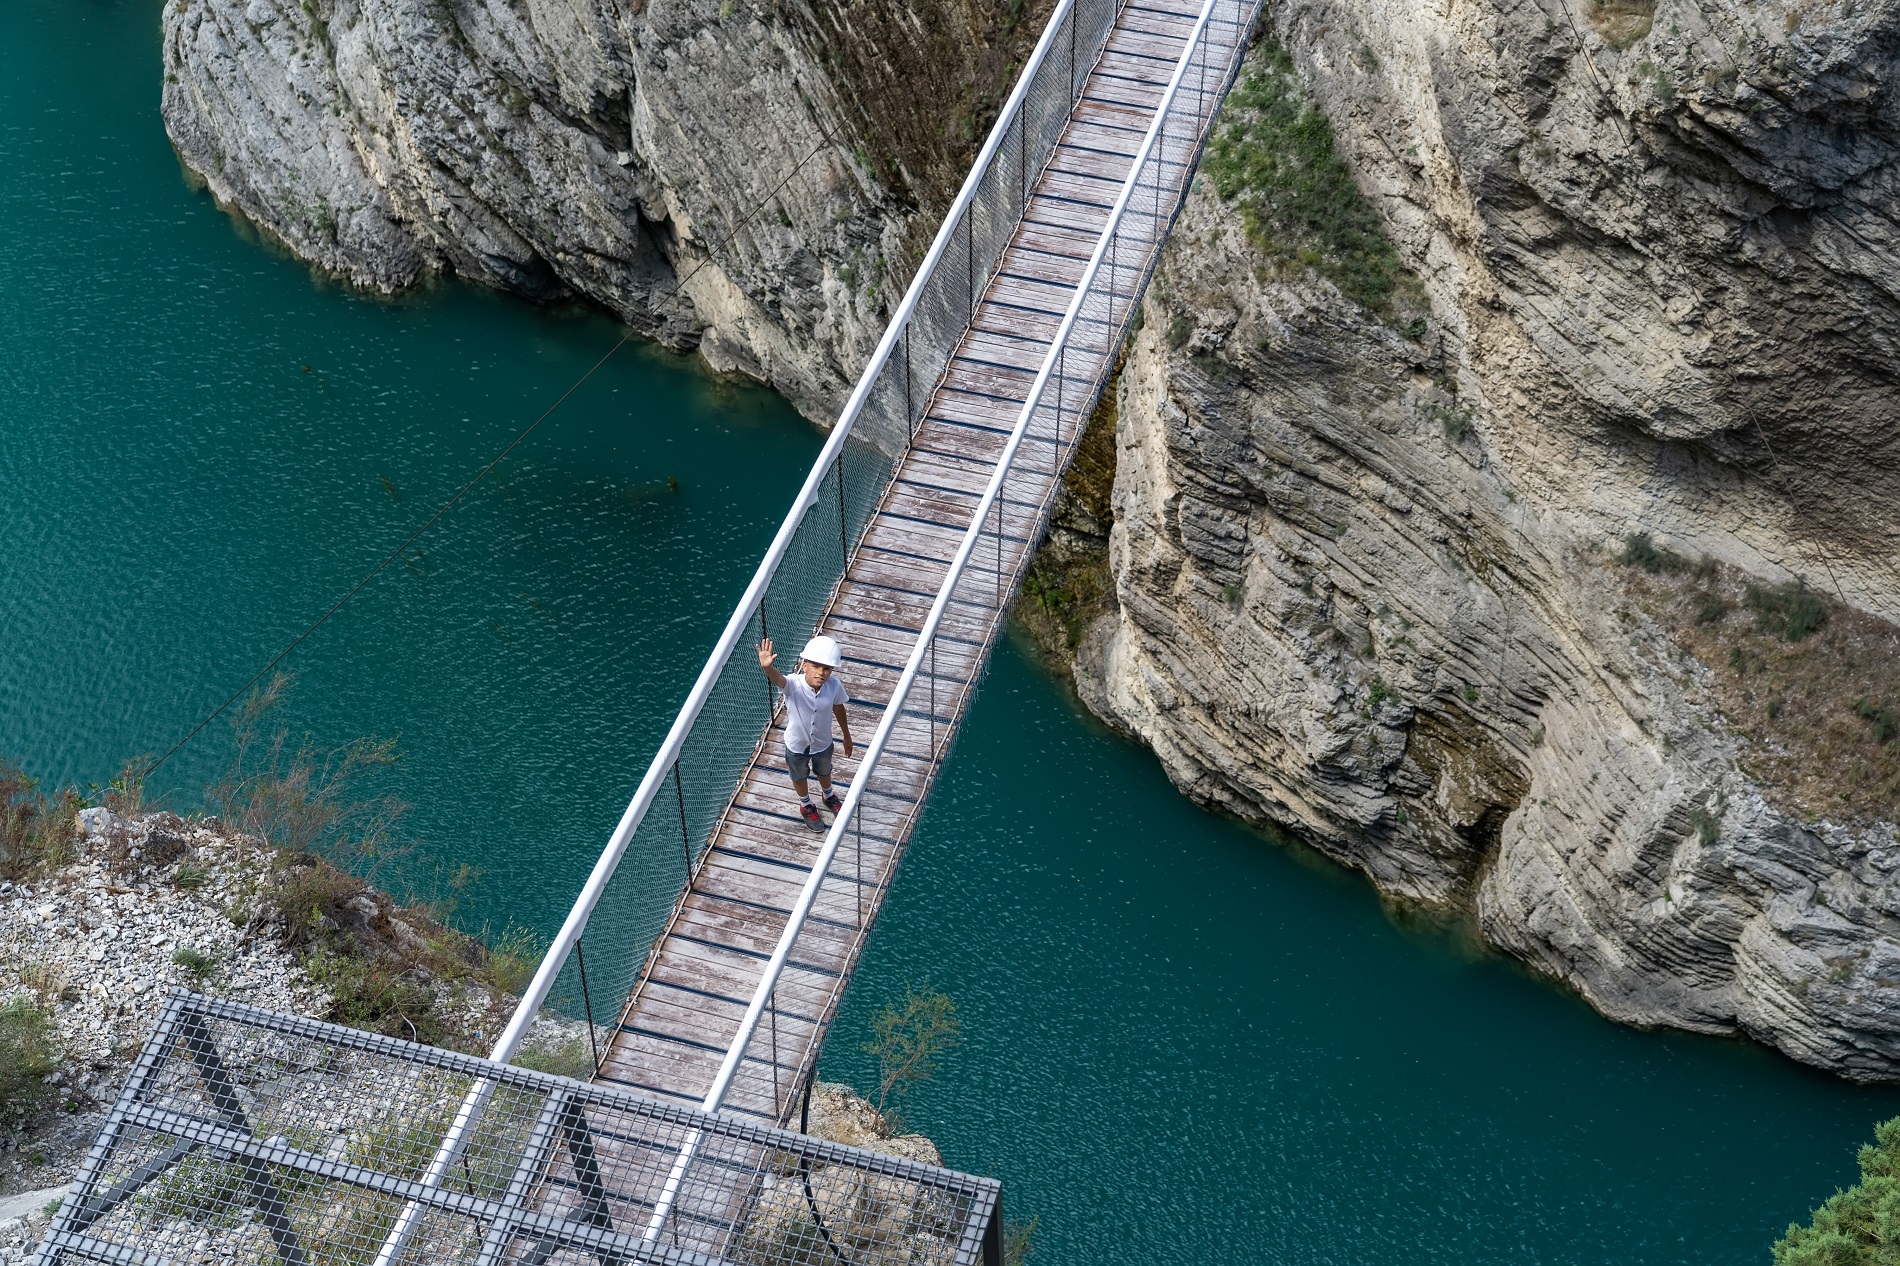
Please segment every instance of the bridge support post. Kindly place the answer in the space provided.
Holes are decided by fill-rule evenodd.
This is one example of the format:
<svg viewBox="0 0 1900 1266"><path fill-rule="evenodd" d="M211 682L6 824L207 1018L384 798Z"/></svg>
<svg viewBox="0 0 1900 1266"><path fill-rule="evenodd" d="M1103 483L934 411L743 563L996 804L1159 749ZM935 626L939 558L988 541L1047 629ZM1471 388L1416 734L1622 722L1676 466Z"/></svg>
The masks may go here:
<svg viewBox="0 0 1900 1266"><path fill-rule="evenodd" d="M985 1231L980 1253L980 1266L1003 1266L1003 1207L1000 1191L993 1207L989 1224Z"/></svg>

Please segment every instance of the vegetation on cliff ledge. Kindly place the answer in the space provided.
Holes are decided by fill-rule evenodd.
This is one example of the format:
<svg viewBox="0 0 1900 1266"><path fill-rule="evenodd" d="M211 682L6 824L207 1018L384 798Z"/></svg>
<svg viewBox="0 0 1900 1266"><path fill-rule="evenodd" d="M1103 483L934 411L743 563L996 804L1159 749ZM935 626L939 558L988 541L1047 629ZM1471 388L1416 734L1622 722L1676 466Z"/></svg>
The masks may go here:
<svg viewBox="0 0 1900 1266"><path fill-rule="evenodd" d="M1309 266L1331 281L1346 297L1383 316L1389 312L1395 293L1412 281L1379 220L1336 151L1332 126L1326 116L1305 97L1293 62L1279 43L1264 38L1251 54L1224 107L1204 163L1218 196L1237 207L1249 237L1267 254Z"/></svg>
<svg viewBox="0 0 1900 1266"><path fill-rule="evenodd" d="M1900 632L1881 618L1855 610L1798 581L1767 585L1719 562L1685 558L1640 533L1628 537L1615 557L1631 597L1680 647L1706 668L1709 697L1742 744L1740 767L1777 800L1812 818L1868 824L1896 820L1900 809Z"/></svg>
<svg viewBox="0 0 1900 1266"><path fill-rule="evenodd" d="M1067 473L1054 512L1050 537L1036 555L1022 585L1022 599L1013 605L1012 615L1040 653L1059 671L1067 672L1085 631L1099 617L1114 608L1114 589L1107 558L1107 533L1113 521L1112 493L1115 478L1117 413L1116 385L1112 378L1089 420Z"/></svg>

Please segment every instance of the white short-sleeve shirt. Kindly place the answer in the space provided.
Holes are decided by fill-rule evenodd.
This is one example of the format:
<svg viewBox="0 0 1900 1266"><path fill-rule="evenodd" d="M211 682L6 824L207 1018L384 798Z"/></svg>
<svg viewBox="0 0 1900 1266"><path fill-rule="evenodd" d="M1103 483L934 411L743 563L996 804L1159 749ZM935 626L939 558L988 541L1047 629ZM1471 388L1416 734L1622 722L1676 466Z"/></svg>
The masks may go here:
<svg viewBox="0 0 1900 1266"><path fill-rule="evenodd" d="M815 692L809 685L801 672L786 675L782 693L786 703L787 720L785 740L788 750L803 753L820 752L832 743L832 708L846 704L848 695L840 679L835 673Z"/></svg>

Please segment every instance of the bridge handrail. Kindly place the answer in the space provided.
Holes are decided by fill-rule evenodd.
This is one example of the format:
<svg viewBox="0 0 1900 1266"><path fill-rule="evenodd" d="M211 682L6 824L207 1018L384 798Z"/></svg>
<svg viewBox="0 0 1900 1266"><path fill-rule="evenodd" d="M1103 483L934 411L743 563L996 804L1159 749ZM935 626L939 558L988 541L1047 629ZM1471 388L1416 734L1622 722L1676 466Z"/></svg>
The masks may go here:
<svg viewBox="0 0 1900 1266"><path fill-rule="evenodd" d="M489 1055L492 1060L505 1063L514 1055L648 810L654 802L693 727L750 622L807 513L816 505L824 480L854 430L872 390L909 325L923 291L952 243L1011 125L1015 121L1037 70L1047 57L1056 33L1078 0L1060 0L1043 33L877 347L702 670L518 1006Z"/></svg>
<svg viewBox="0 0 1900 1266"><path fill-rule="evenodd" d="M985 533L985 520L1002 495L1003 486L1098 277L1147 164L1166 127L1174 102L1218 5L1234 0L1204 0L1201 10L1068 307L930 609L880 723L859 764L742 1019L701 1107L705 1112L718 1111L760 1025L795 944L859 808L862 799L924 665L957 586ZM698 1136L693 1134L682 1148L647 1226L645 1240L652 1243L666 1222L697 1150ZM1110 322L1116 297L1110 288Z"/></svg>
<svg viewBox="0 0 1900 1266"><path fill-rule="evenodd" d="M907 290L805 480L642 779L509 1020L495 1041L488 1058L504 1064L512 1059L548 997L647 814L681 756L687 740L763 600L808 513L814 508L832 465L839 462L882 375L913 322L919 304L961 230L973 246L972 207L1012 127L1026 150L1024 105L1066 19L1070 19L1070 94L1076 92L1075 0L1059 0ZM491 1088L485 1080L469 1090L422 1181L438 1185L462 1148L469 1124L484 1105ZM376 1266L391 1263L414 1232L421 1208L412 1202L407 1204L377 1256ZM970 260L972 298L974 302L974 260Z"/></svg>

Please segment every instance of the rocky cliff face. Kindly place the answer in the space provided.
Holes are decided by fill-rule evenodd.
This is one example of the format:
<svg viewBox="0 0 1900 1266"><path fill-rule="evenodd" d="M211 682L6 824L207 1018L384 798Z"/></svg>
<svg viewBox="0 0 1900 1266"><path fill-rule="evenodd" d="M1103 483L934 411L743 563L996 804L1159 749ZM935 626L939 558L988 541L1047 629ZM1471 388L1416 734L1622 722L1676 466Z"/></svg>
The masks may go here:
<svg viewBox="0 0 1900 1266"><path fill-rule="evenodd" d="M163 117L182 158L220 197L317 265L389 292L445 268L540 301L575 295L604 304L641 332L678 347L698 346L712 366L770 381L810 415L827 420L870 349L966 166L972 142L1008 87L1013 59L1035 36L1041 12L1019 0L947 0L870 9L827 0L170 0L165 9Z"/></svg>
<svg viewBox="0 0 1900 1266"><path fill-rule="evenodd" d="M1284 826L1406 900L1468 905L1489 940L1575 986L1608 1015L1635 1023L1752 1034L1803 1060L1861 1079L1900 1076L1900 889L1892 753L1900 580L1894 558L1894 340L1900 332L1894 5L1683 2L1423 5L1414 0L1318 0L1276 12L1271 24L1389 242L1366 246L1297 211L1324 153L1280 165L1214 156L1166 254L1122 383L1111 563L1117 608L1083 638L1077 684L1097 711L1151 743L1178 784L1199 800ZM1255 135L1297 140L1315 116L1280 97ZM1386 286L1364 280L1383 249L1412 271ZM1269 47L1248 73L1274 75Z"/></svg>

